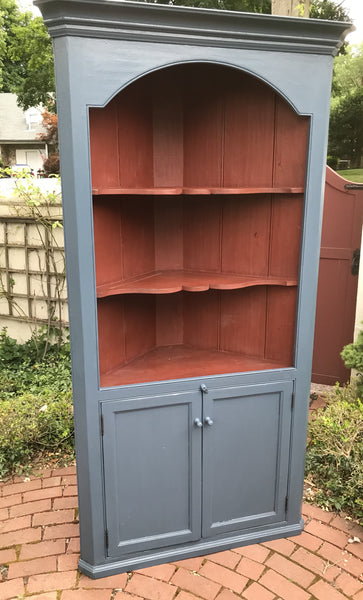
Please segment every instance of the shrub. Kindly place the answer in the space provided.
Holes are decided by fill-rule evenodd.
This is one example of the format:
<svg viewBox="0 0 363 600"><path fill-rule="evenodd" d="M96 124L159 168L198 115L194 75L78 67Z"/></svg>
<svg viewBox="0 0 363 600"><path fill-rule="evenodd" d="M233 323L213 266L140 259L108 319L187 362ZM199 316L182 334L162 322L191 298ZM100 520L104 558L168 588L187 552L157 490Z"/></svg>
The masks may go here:
<svg viewBox="0 0 363 600"><path fill-rule="evenodd" d="M315 502L330 509L344 510L363 522L363 404L358 395L354 383L341 388L337 385L332 394L328 397L326 406L318 410L309 424L308 433L308 442L306 458L306 477L317 486L318 490L314 497Z"/></svg>
<svg viewBox="0 0 363 600"><path fill-rule="evenodd" d="M71 379L71 363L69 342L61 345L50 343L43 331L23 344L19 344L16 340L8 336L5 327L0 334L0 400L6 400L25 393L37 394L62 393L70 392L72 388Z"/></svg>
<svg viewBox="0 0 363 600"><path fill-rule="evenodd" d="M59 154L57 153L52 153L54 154L50 154L48 158L44 161L43 168L47 178L51 175L58 174L60 173L60 163Z"/></svg>
<svg viewBox="0 0 363 600"><path fill-rule="evenodd" d="M14 472L20 473L30 471L31 462L40 458L61 458L74 456L74 436L71 377L70 351L68 343L61 344L53 343L43 331L22 345L8 336L5 328L0 335L0 477L2 478Z"/></svg>
<svg viewBox="0 0 363 600"><path fill-rule="evenodd" d="M29 470L31 461L41 453L53 454L60 451L64 455L73 456L74 443L73 438L74 429L73 424L72 397L70 393L53 396L25 394L12 399L0 402L0 477L4 477L13 472L23 472Z"/></svg>
<svg viewBox="0 0 363 600"><path fill-rule="evenodd" d="M327 165L331 168L336 171L337 169L339 160L338 157L330 155L328 155L327 158Z"/></svg>
<svg viewBox="0 0 363 600"><path fill-rule="evenodd" d="M344 362L346 367L350 369L355 369L357 372L357 389L359 394L363 399L363 329L359 333L356 341L344 347L341 356Z"/></svg>

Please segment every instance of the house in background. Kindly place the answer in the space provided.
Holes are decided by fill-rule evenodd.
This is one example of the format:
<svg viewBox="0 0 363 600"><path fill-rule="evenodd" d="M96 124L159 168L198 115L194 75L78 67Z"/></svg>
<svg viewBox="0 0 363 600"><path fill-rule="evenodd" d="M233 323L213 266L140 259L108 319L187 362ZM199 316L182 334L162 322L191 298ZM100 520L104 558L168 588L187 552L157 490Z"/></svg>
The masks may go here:
<svg viewBox="0 0 363 600"><path fill-rule="evenodd" d="M17 98L16 94L6 93L0 93L0 157L4 166L13 166L17 164L27 165L36 172L43 167L43 163L48 155L48 149L46 143L38 139L40 133L45 133L45 129L42 125L42 115L40 109L32 107L25 111L17 105Z"/></svg>

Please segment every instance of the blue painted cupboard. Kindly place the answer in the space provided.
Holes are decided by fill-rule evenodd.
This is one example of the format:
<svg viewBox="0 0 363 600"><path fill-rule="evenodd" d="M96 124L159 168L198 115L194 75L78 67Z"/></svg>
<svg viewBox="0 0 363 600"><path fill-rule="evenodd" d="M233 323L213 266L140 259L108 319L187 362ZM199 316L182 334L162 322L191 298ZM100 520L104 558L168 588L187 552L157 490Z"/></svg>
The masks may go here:
<svg viewBox="0 0 363 600"><path fill-rule="evenodd" d="M347 28L347 24L130 2L98 0L37 0L54 42L59 120L72 354L81 537L80 570L95 578L137 568L300 533L305 443L313 336L332 61Z"/></svg>

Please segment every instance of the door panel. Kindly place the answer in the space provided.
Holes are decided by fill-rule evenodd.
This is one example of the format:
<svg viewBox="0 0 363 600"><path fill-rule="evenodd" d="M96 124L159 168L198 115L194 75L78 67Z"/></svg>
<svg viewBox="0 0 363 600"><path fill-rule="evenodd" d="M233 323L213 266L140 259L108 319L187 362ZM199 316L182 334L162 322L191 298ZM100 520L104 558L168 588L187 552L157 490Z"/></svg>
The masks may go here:
<svg viewBox="0 0 363 600"><path fill-rule="evenodd" d="M340 355L343 347L353 341L357 294L358 277L352 274L351 268L354 250L360 248L363 218L363 189L345 189L352 184L327 167L324 206L317 300L312 376L313 383L333 385L337 382L342 384L350 380L350 372L345 366Z"/></svg>
<svg viewBox="0 0 363 600"><path fill-rule="evenodd" d="M236 531L249 527L285 520L285 503L288 473L292 383L284 382L262 385L212 390L203 395L204 424L203 431L203 536L207 537L226 532ZM209 426L206 422L209 417L213 422Z"/></svg>
<svg viewBox="0 0 363 600"><path fill-rule="evenodd" d="M200 538L201 466L201 428L194 426L194 419L201 417L201 393L197 392L103 403L102 408L104 427L103 441L106 507L106 514L110 557L130 552L171 545Z"/></svg>

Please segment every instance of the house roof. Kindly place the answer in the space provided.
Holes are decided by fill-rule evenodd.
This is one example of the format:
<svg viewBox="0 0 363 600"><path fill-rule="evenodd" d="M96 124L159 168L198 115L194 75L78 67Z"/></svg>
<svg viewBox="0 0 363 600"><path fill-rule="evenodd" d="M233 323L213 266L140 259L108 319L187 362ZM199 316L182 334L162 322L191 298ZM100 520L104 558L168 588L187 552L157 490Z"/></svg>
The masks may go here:
<svg viewBox="0 0 363 600"><path fill-rule="evenodd" d="M35 122L30 124L32 117L39 121L40 109L34 108L23 111L17 104L17 98L16 94L6 93L0 93L0 143L9 142L19 143L20 142L39 142L38 135L46 131L41 124Z"/></svg>

